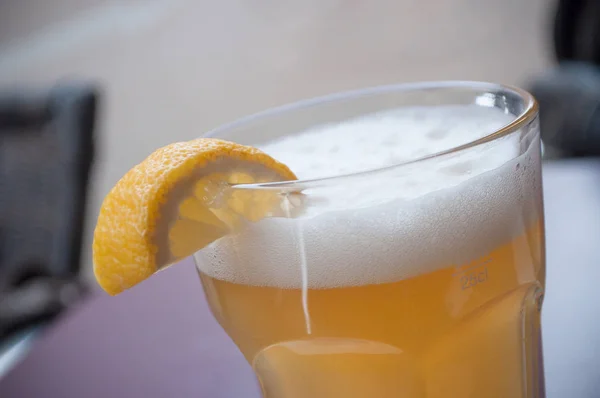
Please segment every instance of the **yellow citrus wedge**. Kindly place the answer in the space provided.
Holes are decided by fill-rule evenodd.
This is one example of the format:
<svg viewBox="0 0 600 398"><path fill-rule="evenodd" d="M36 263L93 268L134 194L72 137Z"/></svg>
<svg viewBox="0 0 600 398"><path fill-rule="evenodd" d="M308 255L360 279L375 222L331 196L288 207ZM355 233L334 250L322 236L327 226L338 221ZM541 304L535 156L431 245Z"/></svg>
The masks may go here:
<svg viewBox="0 0 600 398"><path fill-rule="evenodd" d="M162 268L192 254L248 221L256 221L273 214L279 202L278 196L269 191L229 189L233 184L271 182L296 179L295 175L284 165L257 149L217 139L202 138L186 142L175 143L159 149L127 173L115 186L105 198L101 208L94 234L93 250L94 272L101 287L111 295L117 294L141 282Z"/></svg>

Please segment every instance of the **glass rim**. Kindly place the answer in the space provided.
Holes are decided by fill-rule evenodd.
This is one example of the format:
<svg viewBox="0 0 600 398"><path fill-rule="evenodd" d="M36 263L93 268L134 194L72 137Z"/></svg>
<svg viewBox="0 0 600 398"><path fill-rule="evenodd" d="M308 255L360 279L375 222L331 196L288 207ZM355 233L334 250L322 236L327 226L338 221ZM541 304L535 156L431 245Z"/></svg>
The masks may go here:
<svg viewBox="0 0 600 398"><path fill-rule="evenodd" d="M357 177L367 177L377 173L420 163L438 157L447 155L469 149L507 136L528 124L537 117L539 105L532 94L518 87L502 84L479 81L451 80L431 81L393 84L340 92L298 101L275 107L240 118L234 121L220 126L205 133L203 137L218 138L219 134L258 120L280 114L342 100L357 99L363 97L394 92L405 92L439 88L461 88L508 92L515 94L524 101L524 109L510 123L479 138L457 146L430 154L390 165L343 174L306 179L301 179L266 183L244 184L235 185L235 188L250 189L294 191L336 183Z"/></svg>

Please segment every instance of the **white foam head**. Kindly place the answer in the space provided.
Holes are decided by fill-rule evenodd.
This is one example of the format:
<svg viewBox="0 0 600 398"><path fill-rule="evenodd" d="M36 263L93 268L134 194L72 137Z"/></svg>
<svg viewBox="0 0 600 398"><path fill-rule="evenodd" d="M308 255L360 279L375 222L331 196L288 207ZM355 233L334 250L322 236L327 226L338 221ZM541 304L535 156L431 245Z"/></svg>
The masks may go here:
<svg viewBox="0 0 600 398"><path fill-rule="evenodd" d="M322 288L392 282L456 264L461 264L483 255L522 231L525 226L538 217L541 186L539 166L539 138L535 135L523 148L523 134L518 132L470 149L409 165L340 180L336 183L303 191L302 215L294 218L272 218L249 224L240 232L220 239L195 255L199 270L211 276L236 283L293 288L305 287ZM491 133L512 121L514 117L498 109L473 106L441 106L437 107L407 108L368 116L333 125L322 126L266 144L262 149L287 165L302 179L350 173L397 164L466 144Z"/></svg>

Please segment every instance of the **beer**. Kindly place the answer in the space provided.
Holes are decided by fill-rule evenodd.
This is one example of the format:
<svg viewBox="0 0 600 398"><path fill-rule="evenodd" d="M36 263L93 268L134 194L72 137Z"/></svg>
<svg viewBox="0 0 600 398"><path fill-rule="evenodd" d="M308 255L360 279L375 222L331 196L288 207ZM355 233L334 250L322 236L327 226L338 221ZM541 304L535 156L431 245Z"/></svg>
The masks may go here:
<svg viewBox="0 0 600 398"><path fill-rule="evenodd" d="M538 137L534 134L524 149L521 134L453 156L437 159L334 186L304 192L300 201L288 199L295 212L293 217L264 219L220 240L195 255L199 272L212 312L256 371L265 397L285 398L326 397L405 397L412 398L487 397L539 397L543 381L540 340L540 309L544 286L544 249ZM286 163L302 177L315 177L311 160L326 166L326 172L345 173L382 165L382 158L392 164L469 142L505 124L511 117L493 108L461 107L409 108L306 132L263 147L270 154Z"/></svg>

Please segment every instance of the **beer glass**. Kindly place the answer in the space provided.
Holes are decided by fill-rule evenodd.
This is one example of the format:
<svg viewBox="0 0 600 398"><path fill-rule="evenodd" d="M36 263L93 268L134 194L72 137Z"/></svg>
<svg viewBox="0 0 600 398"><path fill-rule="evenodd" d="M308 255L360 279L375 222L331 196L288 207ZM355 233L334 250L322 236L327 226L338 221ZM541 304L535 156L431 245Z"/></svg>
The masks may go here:
<svg viewBox="0 0 600 398"><path fill-rule="evenodd" d="M357 172L327 175L332 169L324 168L324 177L285 182L232 186L230 192L241 192L276 209L263 218L245 222L241 228L193 255L212 312L255 371L265 398L371 397L434 398L468 397L503 398L544 398L540 318L545 279L544 232L539 128L535 98L520 89L480 82L431 82L380 87L319 98L260 113L217 129L208 135L258 147L321 126L334 126L341 122L407 110L412 121L428 122L428 112L443 107L445 113L437 123L438 128L428 132L429 152L417 151L401 162ZM473 113L492 110L506 120L472 140L437 150L436 143L445 134L463 134L452 127L466 110ZM338 146L355 145L357 156L347 159L348 165L368 155L369 142L341 139ZM400 124L396 126L406 152L420 138ZM491 128L481 117L469 129ZM308 163L319 148L307 148L303 157Z"/></svg>

